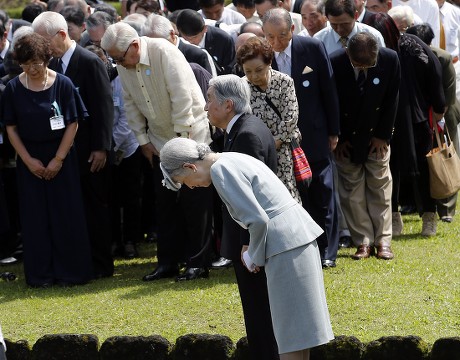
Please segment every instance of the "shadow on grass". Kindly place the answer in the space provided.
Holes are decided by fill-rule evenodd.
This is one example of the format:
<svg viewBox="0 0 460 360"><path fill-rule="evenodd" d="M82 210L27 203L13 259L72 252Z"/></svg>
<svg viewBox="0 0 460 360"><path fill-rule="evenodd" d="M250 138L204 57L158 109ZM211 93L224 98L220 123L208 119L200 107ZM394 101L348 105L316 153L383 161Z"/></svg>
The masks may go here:
<svg viewBox="0 0 460 360"><path fill-rule="evenodd" d="M189 291L195 289L208 289L220 284L231 284L236 282L232 268L217 270L210 270L209 278L182 282L175 282L175 278L162 279L149 282L142 281L143 276L153 271L157 267L156 256L156 245L141 243L139 247L139 257L131 260L121 259L115 259L115 269L113 277L98 279L81 286L65 287L54 286L46 289L28 287L25 281L22 262L12 265L0 267L0 272L14 272L17 276L17 280L8 282L0 281L0 302L5 303L19 299L31 297L36 297L42 299L52 299L62 297L77 296L110 292L116 289L128 289L127 293L115 296L121 299L136 299L148 295L153 295L169 291Z"/></svg>

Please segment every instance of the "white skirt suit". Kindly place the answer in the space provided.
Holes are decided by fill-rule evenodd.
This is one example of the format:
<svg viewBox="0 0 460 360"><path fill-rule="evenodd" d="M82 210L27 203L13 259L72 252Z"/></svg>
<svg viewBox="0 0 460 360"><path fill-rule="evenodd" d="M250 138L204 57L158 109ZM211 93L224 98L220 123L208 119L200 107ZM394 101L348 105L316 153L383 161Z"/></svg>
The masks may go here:
<svg viewBox="0 0 460 360"><path fill-rule="evenodd" d="M255 265L265 267L273 326L280 354L318 346L328 342L334 338L332 330L325 296L323 276L319 252L317 246L316 239L323 231L303 208L293 198L285 186L273 172L262 162L250 156L241 153L227 152L221 154L220 158L211 167L212 182L234 220L250 232L250 240L248 252Z"/></svg>

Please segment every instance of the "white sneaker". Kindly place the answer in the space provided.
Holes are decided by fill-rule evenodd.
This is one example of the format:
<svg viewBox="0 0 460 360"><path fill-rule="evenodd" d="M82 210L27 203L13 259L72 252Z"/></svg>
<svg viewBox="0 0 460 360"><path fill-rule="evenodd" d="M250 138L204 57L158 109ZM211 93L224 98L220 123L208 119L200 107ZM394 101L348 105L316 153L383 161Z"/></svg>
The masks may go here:
<svg viewBox="0 0 460 360"><path fill-rule="evenodd" d="M398 236L402 234L403 230L403 223L402 219L401 214L400 212L393 212L392 215L392 235L394 236Z"/></svg>
<svg viewBox="0 0 460 360"><path fill-rule="evenodd" d="M434 236L436 235L437 225L437 221L436 214L433 212L424 212L422 216L422 223L423 221L421 235L424 236L431 237L429 236Z"/></svg>

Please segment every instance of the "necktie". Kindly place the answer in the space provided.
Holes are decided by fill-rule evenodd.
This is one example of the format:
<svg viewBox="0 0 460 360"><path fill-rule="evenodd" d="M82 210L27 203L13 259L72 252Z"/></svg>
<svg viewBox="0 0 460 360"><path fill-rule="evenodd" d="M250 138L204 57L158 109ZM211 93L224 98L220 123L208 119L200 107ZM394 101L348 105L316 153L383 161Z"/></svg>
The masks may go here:
<svg viewBox="0 0 460 360"><path fill-rule="evenodd" d="M348 37L341 36L339 40L342 46L342 48L346 48L347 47Z"/></svg>
<svg viewBox="0 0 460 360"><path fill-rule="evenodd" d="M440 48L445 50L446 48L446 40L445 33L442 21L442 15L440 11L439 15L440 19Z"/></svg>
<svg viewBox="0 0 460 360"><path fill-rule="evenodd" d="M365 75L364 70L360 70L358 74L358 75L357 79L356 79L359 90L361 95L363 94L364 86L364 85L366 79Z"/></svg>
<svg viewBox="0 0 460 360"><path fill-rule="evenodd" d="M63 74L63 71L62 60L60 57L58 60L58 64L56 69L56 73L57 72L61 74Z"/></svg>
<svg viewBox="0 0 460 360"><path fill-rule="evenodd" d="M228 140L228 135L229 135L225 129L224 131L224 142L223 146L224 144L224 149L226 148Z"/></svg>
<svg viewBox="0 0 460 360"><path fill-rule="evenodd" d="M284 52L280 52L278 56L277 61L279 71L286 74L290 76L291 75L291 71L289 59L286 53Z"/></svg>

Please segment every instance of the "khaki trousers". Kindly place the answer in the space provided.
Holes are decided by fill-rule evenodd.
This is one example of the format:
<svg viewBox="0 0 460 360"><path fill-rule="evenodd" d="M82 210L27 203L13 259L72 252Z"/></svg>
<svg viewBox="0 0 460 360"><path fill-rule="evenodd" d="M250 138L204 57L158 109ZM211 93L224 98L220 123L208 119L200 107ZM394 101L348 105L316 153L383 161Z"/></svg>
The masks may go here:
<svg viewBox="0 0 460 360"><path fill-rule="evenodd" d="M389 165L390 153L390 147L386 155L383 159L376 159L375 154L370 155L364 164L354 164L348 159L336 160L338 175L338 187L342 210L354 243L357 246L361 245L378 246L390 246L392 237L392 213L391 206L392 184L392 178Z"/></svg>

